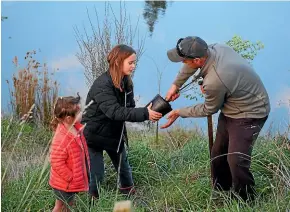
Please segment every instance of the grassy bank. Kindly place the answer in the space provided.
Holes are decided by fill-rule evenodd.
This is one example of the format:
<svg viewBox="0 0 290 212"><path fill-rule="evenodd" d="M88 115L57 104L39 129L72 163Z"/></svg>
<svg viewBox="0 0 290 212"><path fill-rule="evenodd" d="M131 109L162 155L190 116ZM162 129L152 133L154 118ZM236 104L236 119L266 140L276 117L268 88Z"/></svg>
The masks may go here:
<svg viewBox="0 0 290 212"><path fill-rule="evenodd" d="M135 211L285 211L290 209L290 159L289 140L282 136L274 138L259 138L254 148L252 168L256 183L256 188L259 195L254 203L250 205L229 200L226 196L223 202L218 204L211 200L211 195L208 144L206 138L198 131L189 131L181 129L174 129L169 132L161 132L158 143L152 134L146 131L130 132L129 160L132 166L137 193L131 200L133 200ZM54 198L48 183L49 171L49 164L47 158L49 144L52 133L46 129L27 124L21 125L5 118L2 123L1 173L2 194L1 207L2 211L48 211L53 208ZM90 207L87 194L77 195L74 211L112 211L115 201L126 199L117 192L117 177L111 164L106 162L106 178L102 187L100 200Z"/></svg>

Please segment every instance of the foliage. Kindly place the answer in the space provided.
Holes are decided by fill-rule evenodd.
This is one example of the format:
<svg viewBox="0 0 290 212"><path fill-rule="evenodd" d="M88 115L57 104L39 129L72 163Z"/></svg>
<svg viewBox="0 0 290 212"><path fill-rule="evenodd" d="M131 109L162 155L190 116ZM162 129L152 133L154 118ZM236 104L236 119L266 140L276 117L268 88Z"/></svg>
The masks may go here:
<svg viewBox="0 0 290 212"><path fill-rule="evenodd" d="M160 135L159 143L155 144L154 133L130 132L131 140L134 139L130 146L128 157L132 167L137 193L129 199L133 201L134 211L285 211L289 210L290 196L289 192L290 186L290 167L289 140L285 137L259 138L254 147L252 163L252 170L255 177L258 195L256 201L249 204L230 199L226 196L222 197L222 201L218 203L211 199L210 172L208 146L205 137L195 131L187 131L177 128ZM52 190L48 184L49 176L48 150L51 134L44 128L36 128L27 123L23 125L10 120L4 120L1 131L2 143L3 143L1 168L3 171L1 181L2 190L1 209L5 211L29 211L52 210L55 199ZM105 154L105 165L106 177L101 187L100 199L91 206L87 192L76 195L76 204L73 211L112 211L115 202L127 198L118 193L116 181L117 177L114 168L109 162L109 158ZM170 142L168 136L172 138Z"/></svg>
<svg viewBox="0 0 290 212"><path fill-rule="evenodd" d="M249 61L249 62L253 60L257 55L258 51L259 51L264 48L264 44L263 43L259 41L255 42L252 42L248 40L243 40L241 36L236 35L234 36L233 36L231 40L230 40L225 43L230 46L245 59Z"/></svg>
<svg viewBox="0 0 290 212"><path fill-rule="evenodd" d="M154 27L158 19L158 17L161 11L162 16L163 15L164 15L167 8L167 1L158 1L146 0L145 3L143 14L143 16L147 23L149 29L150 35L151 36L152 36L154 29Z"/></svg>
<svg viewBox="0 0 290 212"><path fill-rule="evenodd" d="M34 58L37 51L31 51L26 53L25 60L27 62L27 66L24 68L19 68L18 59L16 56L13 60L14 65L18 69L16 74L13 74L13 83L11 88L9 80L6 81L8 84L10 96L10 103L9 105L11 109L13 114L18 118L25 118L29 115L29 117L34 119L38 123L46 126L49 124L53 114L52 109L58 95L58 87L59 85L56 80L53 80L54 72L49 72L48 68L46 63L41 64ZM28 114L29 110L34 106L34 109L32 114Z"/></svg>

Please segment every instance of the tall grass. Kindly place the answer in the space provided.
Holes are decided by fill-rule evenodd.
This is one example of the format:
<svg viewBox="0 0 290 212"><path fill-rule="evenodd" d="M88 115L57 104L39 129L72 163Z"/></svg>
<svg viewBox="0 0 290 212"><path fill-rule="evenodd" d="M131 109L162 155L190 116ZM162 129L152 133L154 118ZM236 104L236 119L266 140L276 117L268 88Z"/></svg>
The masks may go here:
<svg viewBox="0 0 290 212"><path fill-rule="evenodd" d="M26 52L25 60L28 64L22 69L18 63L18 58L16 57L12 60L17 70L17 71L13 76L12 81L12 85L9 80L6 81L8 85L10 94L10 102L9 106L11 110L15 117L19 118L23 118L28 112L32 105L35 105L35 109L31 115L31 117L39 124L46 126L49 124L52 117L52 111L53 105L58 95L58 87L59 85L57 81L53 79L55 72L49 71L46 63L40 64L35 58L36 51Z"/></svg>
<svg viewBox="0 0 290 212"><path fill-rule="evenodd" d="M252 170L256 180L256 188L259 194L255 202L248 204L229 199L225 196L223 201L218 203L211 200L211 191L208 145L207 139L198 130L192 131L178 128L174 128L159 135L159 143L155 143L155 132L130 132L129 136L131 141L128 155L133 171L133 175L138 194L130 198L133 202L135 211L285 211L290 209L289 181L290 177L290 162L289 141L286 137L259 138L255 146L253 154ZM2 211L48 211L53 208L54 196L48 184L49 170L49 164L47 158L51 135L51 132L43 128L27 123L21 125L13 120L5 119L2 122L2 158L1 169L6 171L6 175L1 177L2 191ZM108 157L105 157L106 163L106 177L101 189L100 199L90 207L89 197L85 192L76 196L76 204L73 211L112 211L115 202L126 198L120 194L116 195L117 188L116 181L117 177L113 167L110 163Z"/></svg>

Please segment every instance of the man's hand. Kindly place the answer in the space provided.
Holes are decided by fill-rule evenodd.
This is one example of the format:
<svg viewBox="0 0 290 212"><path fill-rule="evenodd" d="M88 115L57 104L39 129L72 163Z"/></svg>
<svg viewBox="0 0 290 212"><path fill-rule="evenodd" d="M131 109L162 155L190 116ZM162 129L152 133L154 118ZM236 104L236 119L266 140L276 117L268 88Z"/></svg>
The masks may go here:
<svg viewBox="0 0 290 212"><path fill-rule="evenodd" d="M160 127L162 129L166 128L170 126L171 126L172 123L180 116L179 114L179 110L175 110L171 111L167 117L168 121L168 122Z"/></svg>
<svg viewBox="0 0 290 212"><path fill-rule="evenodd" d="M158 112L151 110L152 104L151 102L150 105L147 107L149 115L149 120L154 121L152 122L158 121L161 117L162 119L162 114Z"/></svg>
<svg viewBox="0 0 290 212"><path fill-rule="evenodd" d="M172 84L172 85L168 91L165 98L167 101L173 101L179 97L180 95L178 92L179 88L174 84Z"/></svg>

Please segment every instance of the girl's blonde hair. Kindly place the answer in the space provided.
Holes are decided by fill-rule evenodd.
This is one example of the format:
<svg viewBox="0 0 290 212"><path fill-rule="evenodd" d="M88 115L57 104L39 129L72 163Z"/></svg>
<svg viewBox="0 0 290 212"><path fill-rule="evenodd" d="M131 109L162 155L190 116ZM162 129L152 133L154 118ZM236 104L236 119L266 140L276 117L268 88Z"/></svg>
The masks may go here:
<svg viewBox="0 0 290 212"><path fill-rule="evenodd" d="M123 67L124 60L133 54L136 54L136 52L132 47L122 44L115 46L108 55L107 58L107 60L109 64L109 70L113 83L115 87L120 89L122 77ZM132 83L132 81L130 77L129 78L129 82Z"/></svg>
<svg viewBox="0 0 290 212"><path fill-rule="evenodd" d="M51 126L53 130L56 130L57 127L60 122L67 116L75 117L79 111L79 109L80 108L76 107L80 102L80 97L78 93L77 92L78 97L69 96L67 97L58 97L53 110L54 116L51 122Z"/></svg>

